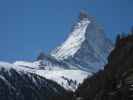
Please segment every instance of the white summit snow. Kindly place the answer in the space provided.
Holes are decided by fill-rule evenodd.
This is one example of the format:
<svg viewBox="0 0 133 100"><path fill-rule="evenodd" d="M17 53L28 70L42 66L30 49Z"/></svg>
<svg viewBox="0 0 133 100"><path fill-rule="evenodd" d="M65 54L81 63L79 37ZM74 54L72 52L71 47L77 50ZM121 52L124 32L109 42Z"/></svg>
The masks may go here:
<svg viewBox="0 0 133 100"><path fill-rule="evenodd" d="M71 56L73 56L80 48L83 41L84 43L85 38L85 34L88 24L91 23L87 18L84 19L79 22L78 22L76 26L74 26L74 29L70 34L69 38L59 47L51 54L54 56L58 59L61 60L66 59Z"/></svg>

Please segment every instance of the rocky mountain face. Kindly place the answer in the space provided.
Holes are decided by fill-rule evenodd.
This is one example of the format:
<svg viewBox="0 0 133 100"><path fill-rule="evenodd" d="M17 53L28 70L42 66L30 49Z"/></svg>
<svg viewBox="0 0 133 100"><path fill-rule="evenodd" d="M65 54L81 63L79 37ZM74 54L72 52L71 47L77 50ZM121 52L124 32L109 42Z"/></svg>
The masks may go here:
<svg viewBox="0 0 133 100"><path fill-rule="evenodd" d="M73 66L79 69L91 72L95 72L102 68L107 62L107 57L112 49L113 48L113 44L111 42L106 36L102 27L98 24L96 22L95 18L89 15L84 12L81 12L79 17L79 21L74 25L72 30L69 36L63 44L58 47L54 50L52 51L51 55L57 59L57 60L62 61L68 63Z"/></svg>
<svg viewBox="0 0 133 100"><path fill-rule="evenodd" d="M86 79L83 83L84 84L80 85L76 92L73 94L72 99L73 100L133 100L133 35L129 35L125 37L118 36L115 49L112 51L108 58L108 63L105 67L104 70L102 70L98 72L91 77ZM71 100L70 98L69 100Z"/></svg>

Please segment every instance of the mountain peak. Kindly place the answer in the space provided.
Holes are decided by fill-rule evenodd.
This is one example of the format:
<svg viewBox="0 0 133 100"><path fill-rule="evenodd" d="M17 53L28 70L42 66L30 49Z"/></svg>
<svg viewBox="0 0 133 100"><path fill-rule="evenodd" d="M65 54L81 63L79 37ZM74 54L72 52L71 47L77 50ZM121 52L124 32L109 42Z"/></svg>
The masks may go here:
<svg viewBox="0 0 133 100"><path fill-rule="evenodd" d="M88 18L88 13L86 11L82 10L81 12L80 10L79 19L82 20Z"/></svg>
<svg viewBox="0 0 133 100"><path fill-rule="evenodd" d="M69 36L63 44L59 46L53 51L52 51L51 55L55 57L57 59L62 61L62 60L66 62L66 61L71 63L73 66L77 66L77 67L85 70L90 69L95 70L95 71L101 67L106 63L106 59L111 50L113 46L111 41L108 39L104 33L104 29L101 28L99 24L96 23L95 17L88 15L85 11L81 11L80 14L79 18L80 18L79 22L78 22L74 25L73 29L70 34Z"/></svg>
<svg viewBox="0 0 133 100"><path fill-rule="evenodd" d="M73 27L72 31L70 33L69 37L65 40L63 44L55 49L52 53L52 56L61 60L66 59L69 57L73 56L80 48L82 44L83 41L84 43L85 38L86 30L88 26L88 25L92 22L87 19L87 15L85 13L81 13L83 14L80 14L80 21L76 23Z"/></svg>
<svg viewBox="0 0 133 100"><path fill-rule="evenodd" d="M93 16L89 13L87 11L81 10L79 14L79 20L82 20L86 19L92 22L96 21L95 17Z"/></svg>

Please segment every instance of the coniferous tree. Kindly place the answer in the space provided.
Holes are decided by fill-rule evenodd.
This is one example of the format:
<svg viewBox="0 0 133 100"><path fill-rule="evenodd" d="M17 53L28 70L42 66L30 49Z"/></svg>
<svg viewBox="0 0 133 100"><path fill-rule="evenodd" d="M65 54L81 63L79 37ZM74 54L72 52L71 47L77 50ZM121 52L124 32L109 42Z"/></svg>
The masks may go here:
<svg viewBox="0 0 133 100"><path fill-rule="evenodd" d="M118 42L121 38L121 35L119 34L117 34L115 44L116 46Z"/></svg>
<svg viewBox="0 0 133 100"><path fill-rule="evenodd" d="M131 36L133 36L133 26L132 26L130 31L129 34Z"/></svg>
<svg viewBox="0 0 133 100"><path fill-rule="evenodd" d="M131 28L131 32L133 35L133 25Z"/></svg>
<svg viewBox="0 0 133 100"><path fill-rule="evenodd" d="M123 31L120 36L121 39L126 37L126 35Z"/></svg>

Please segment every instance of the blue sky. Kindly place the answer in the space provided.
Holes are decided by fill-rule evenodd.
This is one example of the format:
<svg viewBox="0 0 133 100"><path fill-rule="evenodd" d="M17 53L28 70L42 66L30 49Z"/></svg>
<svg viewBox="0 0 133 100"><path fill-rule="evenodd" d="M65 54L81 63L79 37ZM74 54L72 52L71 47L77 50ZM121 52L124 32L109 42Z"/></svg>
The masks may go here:
<svg viewBox="0 0 133 100"><path fill-rule="evenodd" d="M8 61L23 60L34 60L40 50L42 50L47 53L48 52L64 41L70 31L72 25L77 19L79 12L83 9L87 11L92 15L96 17L97 21L104 26L105 31L108 37L114 40L116 33L121 32L127 32L133 24L132 22L133 16L133 0L0 0L0 60Z"/></svg>

